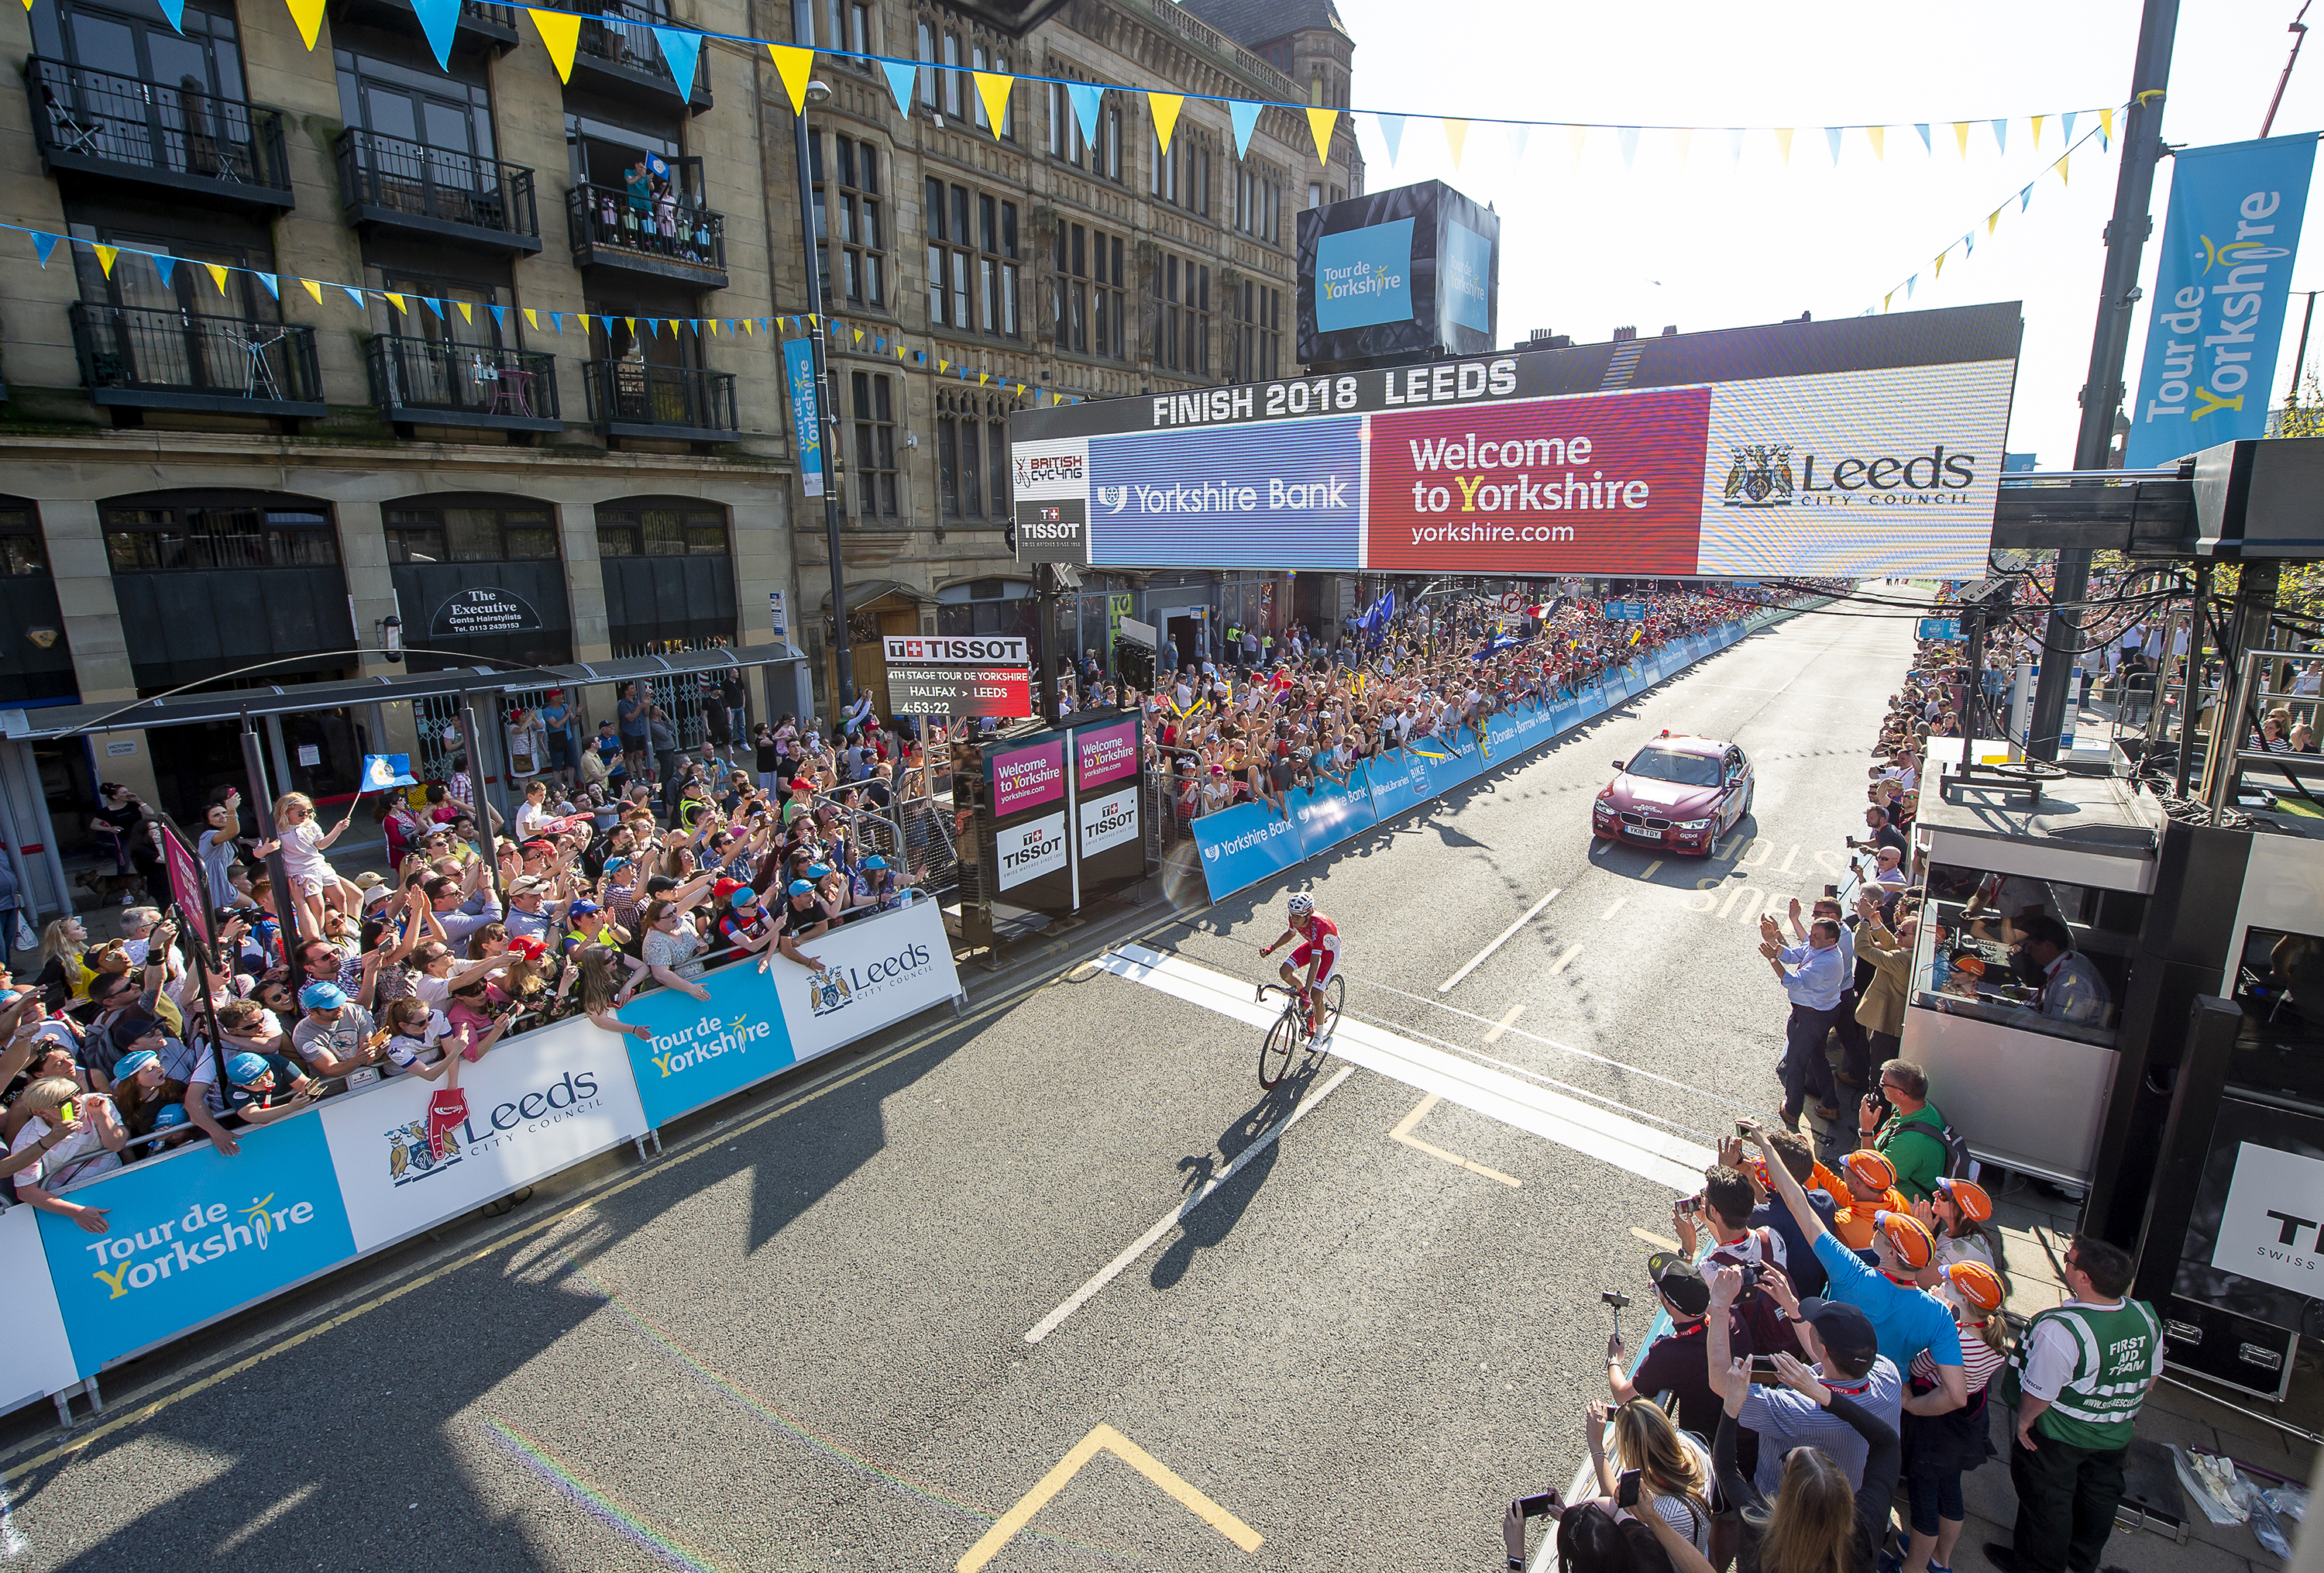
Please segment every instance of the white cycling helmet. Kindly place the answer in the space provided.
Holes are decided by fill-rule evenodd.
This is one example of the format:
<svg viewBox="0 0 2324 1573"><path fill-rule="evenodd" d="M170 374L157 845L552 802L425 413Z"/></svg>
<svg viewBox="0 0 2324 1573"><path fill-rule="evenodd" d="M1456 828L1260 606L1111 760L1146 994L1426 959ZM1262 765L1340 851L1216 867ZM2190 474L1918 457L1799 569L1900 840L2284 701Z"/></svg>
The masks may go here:
<svg viewBox="0 0 2324 1573"><path fill-rule="evenodd" d="M1309 917L1314 912L1314 903L1311 897L1304 893L1295 893L1288 898L1287 908L1289 916L1296 920Z"/></svg>

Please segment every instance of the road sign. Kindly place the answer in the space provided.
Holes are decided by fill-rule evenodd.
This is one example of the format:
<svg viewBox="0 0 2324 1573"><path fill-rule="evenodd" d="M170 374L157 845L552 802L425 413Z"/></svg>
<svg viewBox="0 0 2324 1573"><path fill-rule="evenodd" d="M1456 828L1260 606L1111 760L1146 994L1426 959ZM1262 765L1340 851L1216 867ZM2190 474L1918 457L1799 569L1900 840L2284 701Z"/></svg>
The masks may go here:
<svg viewBox="0 0 2324 1573"><path fill-rule="evenodd" d="M1918 637L1923 641L1938 641L1942 642L1958 641L1961 636L1960 619L1956 618L1923 618L1918 620Z"/></svg>
<svg viewBox="0 0 2324 1573"><path fill-rule="evenodd" d="M1644 622L1646 612L1646 603L1635 601L1617 601L1606 603L1604 615L1608 620L1620 621Z"/></svg>

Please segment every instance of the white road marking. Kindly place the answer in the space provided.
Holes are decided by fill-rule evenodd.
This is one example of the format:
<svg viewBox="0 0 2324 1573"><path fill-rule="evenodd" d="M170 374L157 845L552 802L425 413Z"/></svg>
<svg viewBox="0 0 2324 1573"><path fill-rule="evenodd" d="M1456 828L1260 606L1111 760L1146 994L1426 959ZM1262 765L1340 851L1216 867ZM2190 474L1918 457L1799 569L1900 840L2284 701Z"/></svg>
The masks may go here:
<svg viewBox="0 0 2324 1573"><path fill-rule="evenodd" d="M1602 922L1610 921L1627 904L1628 897L1617 897L1602 914L1600 921Z"/></svg>
<svg viewBox="0 0 2324 1573"><path fill-rule="evenodd" d="M1222 1171L1161 1219L1023 1336L1028 1344L1039 1344L1069 1317L1140 1258L1193 1211L1353 1074L1353 1065L1344 1065L1326 1083L1301 1101L1287 1118L1266 1131ZM1260 1011L1259 1025L1270 1024L1280 1013Z"/></svg>
<svg viewBox="0 0 2324 1573"><path fill-rule="evenodd" d="M1447 993L1505 943L1561 893L1561 889L1553 889L1505 930L1437 988L1439 993Z"/></svg>
<svg viewBox="0 0 2324 1573"><path fill-rule="evenodd" d="M1523 1001L1512 1006L1500 1021L1489 1028L1484 1035L1483 1041L1488 1044L1498 1041L1526 1007Z"/></svg>
<svg viewBox="0 0 2324 1573"><path fill-rule="evenodd" d="M1600 1160L1686 1196L1700 1189L1702 1170L1716 1160L1712 1149L1645 1123L1523 1080L1518 1077L1342 1016L1329 1042L1332 1054L1343 1059ZM1119 976L1263 1030L1280 1013L1256 1004L1250 983L1131 943L1102 958L1099 965Z"/></svg>
<svg viewBox="0 0 2324 1573"><path fill-rule="evenodd" d="M17 1530L5 1489L0 1489L0 1556L13 1560L30 1550L29 1541Z"/></svg>
<svg viewBox="0 0 2324 1573"><path fill-rule="evenodd" d="M1548 976L1555 976L1562 973L1582 950L1582 946L1577 942L1568 948L1548 969Z"/></svg>

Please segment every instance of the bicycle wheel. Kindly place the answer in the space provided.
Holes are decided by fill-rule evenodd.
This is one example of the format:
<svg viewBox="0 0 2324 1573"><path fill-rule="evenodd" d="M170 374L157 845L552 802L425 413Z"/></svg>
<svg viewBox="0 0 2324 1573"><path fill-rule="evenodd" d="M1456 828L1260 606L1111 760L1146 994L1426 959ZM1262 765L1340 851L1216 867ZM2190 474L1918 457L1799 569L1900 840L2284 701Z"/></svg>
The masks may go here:
<svg viewBox="0 0 2324 1573"><path fill-rule="evenodd" d="M1336 973L1327 980L1323 987L1323 1010L1314 1042L1321 1043L1330 1038L1341 1015L1344 1003L1344 976Z"/></svg>
<svg viewBox="0 0 2324 1573"><path fill-rule="evenodd" d="M1259 1059L1259 1081L1262 1087L1271 1089L1282 1080L1299 1048L1300 1037L1295 1006L1286 1010L1270 1030L1263 1041Z"/></svg>

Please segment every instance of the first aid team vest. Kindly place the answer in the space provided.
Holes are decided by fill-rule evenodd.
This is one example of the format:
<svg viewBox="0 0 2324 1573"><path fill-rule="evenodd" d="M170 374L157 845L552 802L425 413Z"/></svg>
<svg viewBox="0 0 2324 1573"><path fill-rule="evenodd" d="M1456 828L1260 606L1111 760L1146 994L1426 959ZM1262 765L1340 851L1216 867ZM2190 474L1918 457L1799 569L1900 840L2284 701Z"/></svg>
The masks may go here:
<svg viewBox="0 0 2324 1573"><path fill-rule="evenodd" d="M2012 1363L2021 1370L2035 1331L2046 1321L2058 1321L2072 1334L2077 1349L2073 1374L2034 1429L2072 1447L2104 1451L2126 1448L2131 1440L2134 1422L2150 1381L2156 1374L2161 1330L2153 1309L2143 1302L2127 1300L2114 1310L2066 1306L2038 1313L2029 1324Z"/></svg>

